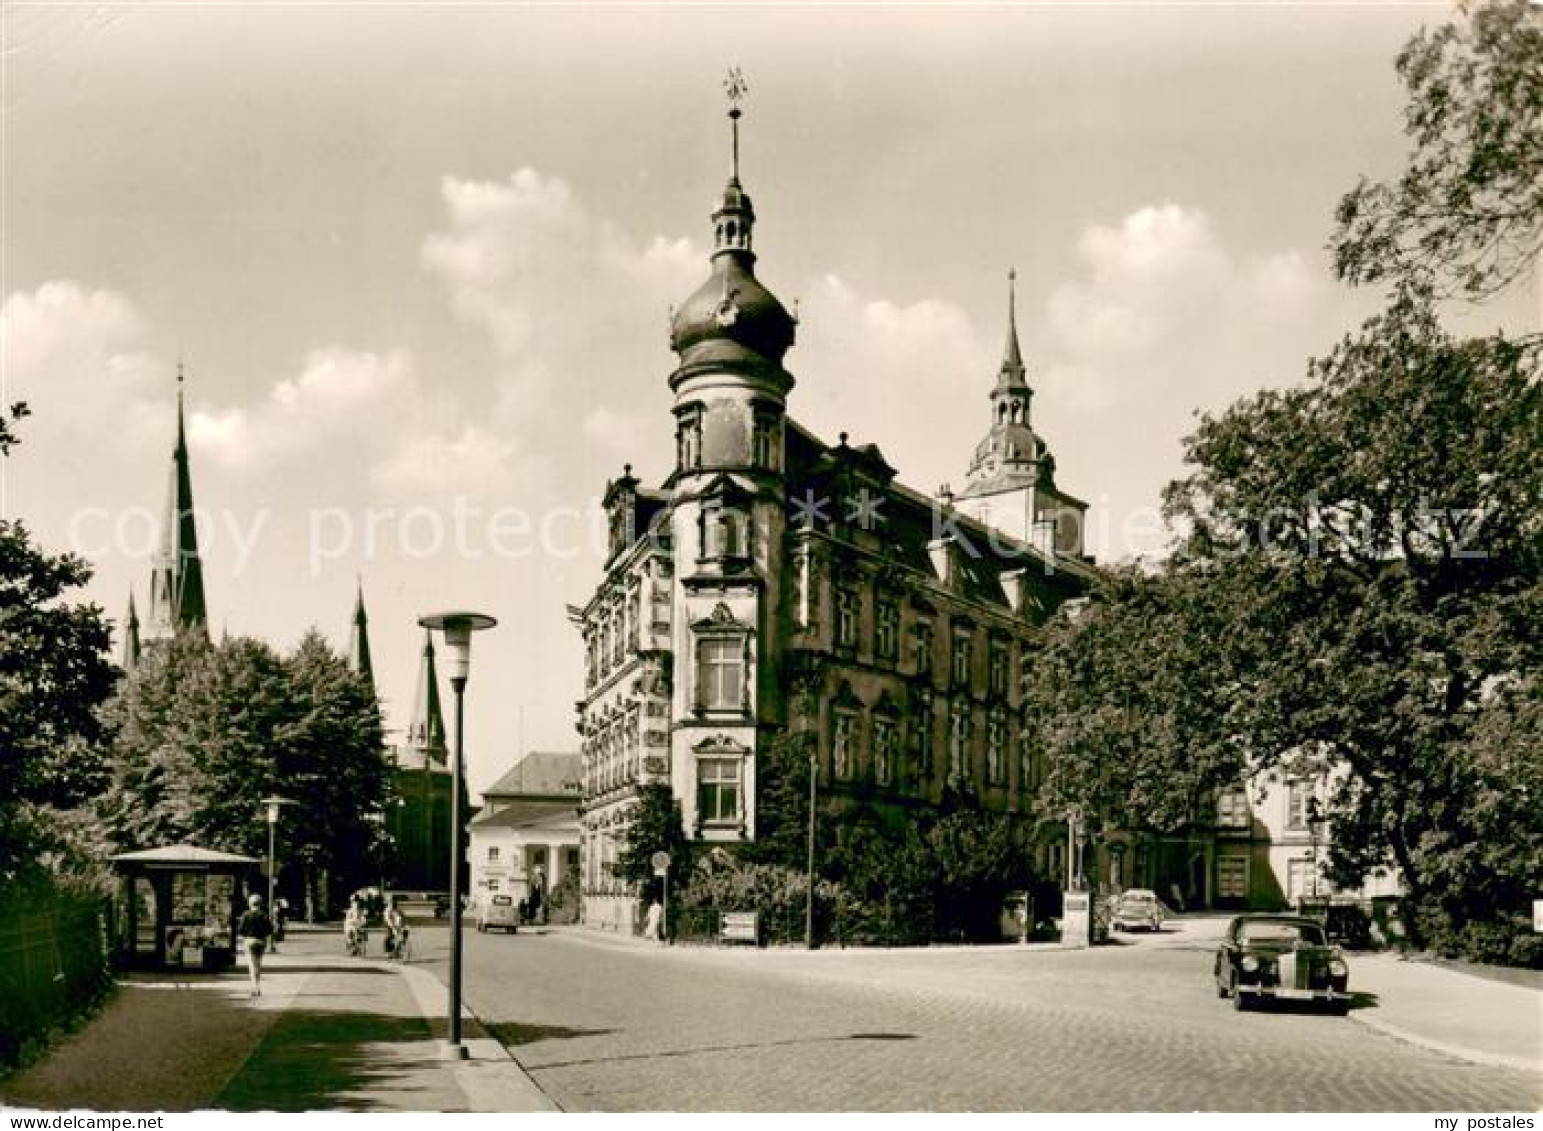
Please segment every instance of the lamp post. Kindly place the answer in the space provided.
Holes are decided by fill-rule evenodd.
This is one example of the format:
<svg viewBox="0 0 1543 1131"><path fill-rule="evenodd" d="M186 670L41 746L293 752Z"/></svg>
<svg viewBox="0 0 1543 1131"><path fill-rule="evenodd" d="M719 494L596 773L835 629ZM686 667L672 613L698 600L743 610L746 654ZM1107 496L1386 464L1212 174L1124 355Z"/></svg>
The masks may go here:
<svg viewBox="0 0 1543 1131"><path fill-rule="evenodd" d="M467 1058L467 1050L461 1040L462 892L462 820L461 801L464 751L464 694L469 675L471 633L496 626L494 617L470 612L449 612L419 617L419 626L442 631L448 656L449 680L455 696L456 738L452 764L450 840L451 844L450 883L451 946L448 997L447 1039L442 1051L444 1059L459 1060Z"/></svg>
<svg viewBox="0 0 1543 1131"><path fill-rule="evenodd" d="M267 904L269 917L276 917L275 893L276 889L276 828L282 807L297 802L278 796L271 796L261 800L261 804L265 806L268 829L268 883ZM276 934L273 943L273 950L277 952L277 939Z"/></svg>
<svg viewBox="0 0 1543 1131"><path fill-rule="evenodd" d="M809 768L809 809L806 852L806 875L807 883L805 917L805 941L807 950L814 950L814 902L815 880L814 866L816 831L816 811L818 766L818 743L811 736Z"/></svg>
<svg viewBox="0 0 1543 1131"><path fill-rule="evenodd" d="M1319 846L1323 819L1316 796L1309 796L1306 806L1306 822L1308 826L1310 837L1311 898L1316 908L1319 895Z"/></svg>

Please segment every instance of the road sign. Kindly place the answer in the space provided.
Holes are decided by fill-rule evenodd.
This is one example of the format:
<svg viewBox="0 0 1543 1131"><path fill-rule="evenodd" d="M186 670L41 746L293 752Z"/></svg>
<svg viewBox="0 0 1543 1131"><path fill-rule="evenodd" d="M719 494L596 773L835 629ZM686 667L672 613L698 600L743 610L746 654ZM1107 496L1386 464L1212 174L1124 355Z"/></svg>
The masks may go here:
<svg viewBox="0 0 1543 1131"><path fill-rule="evenodd" d="M663 876L667 875L671 861L669 854L662 851L653 853L650 860L655 876Z"/></svg>

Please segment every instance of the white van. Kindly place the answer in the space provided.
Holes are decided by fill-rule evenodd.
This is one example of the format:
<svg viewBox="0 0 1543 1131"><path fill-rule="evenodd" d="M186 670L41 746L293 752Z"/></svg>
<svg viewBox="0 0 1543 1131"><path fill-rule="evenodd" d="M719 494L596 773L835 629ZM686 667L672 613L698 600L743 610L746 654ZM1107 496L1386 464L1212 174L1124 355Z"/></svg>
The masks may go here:
<svg viewBox="0 0 1543 1131"><path fill-rule="evenodd" d="M510 933L516 933L519 923L519 911L517 903L512 895L504 894L489 894L480 902L476 924L478 932L485 932L491 929L503 929Z"/></svg>

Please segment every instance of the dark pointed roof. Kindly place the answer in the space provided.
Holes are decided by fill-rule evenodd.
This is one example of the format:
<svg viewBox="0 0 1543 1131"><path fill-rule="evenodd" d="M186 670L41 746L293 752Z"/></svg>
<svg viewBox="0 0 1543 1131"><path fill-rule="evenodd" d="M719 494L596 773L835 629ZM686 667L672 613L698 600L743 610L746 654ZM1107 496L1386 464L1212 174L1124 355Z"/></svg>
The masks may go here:
<svg viewBox="0 0 1543 1131"><path fill-rule="evenodd" d="M368 633L368 620L362 593L362 581L357 590L355 607L351 624L350 646L348 656L350 669L365 679L373 689L374 685L373 666Z"/></svg>
<svg viewBox="0 0 1543 1131"><path fill-rule="evenodd" d="M1022 357L1016 324L1015 301L1015 287L1016 271L1012 269L1009 273L1009 303L1007 333L1003 358L998 376L997 389L1027 390L1026 372Z"/></svg>
<svg viewBox="0 0 1543 1131"><path fill-rule="evenodd" d="M207 631L207 612L201 562L198 545L184 417L183 387L184 375L179 361L177 403L177 436L172 458L166 513L163 519L161 546L152 571L150 625L153 635L165 637L186 630Z"/></svg>
<svg viewBox="0 0 1543 1131"><path fill-rule="evenodd" d="M125 672L131 672L137 667L141 654L140 623L137 614L133 590L131 586L128 601L128 607L124 624L121 666Z"/></svg>
<svg viewBox="0 0 1543 1131"><path fill-rule="evenodd" d="M441 758L446 748L445 729L438 686L434 649L430 632L426 628L424 646L413 710L405 744L411 748L438 753Z"/></svg>

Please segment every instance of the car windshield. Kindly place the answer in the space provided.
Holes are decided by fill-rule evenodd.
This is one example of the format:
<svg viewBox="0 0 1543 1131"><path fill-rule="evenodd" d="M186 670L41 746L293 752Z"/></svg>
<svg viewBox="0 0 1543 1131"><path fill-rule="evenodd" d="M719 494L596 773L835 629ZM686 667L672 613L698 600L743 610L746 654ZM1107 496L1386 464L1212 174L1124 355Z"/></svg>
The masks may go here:
<svg viewBox="0 0 1543 1131"><path fill-rule="evenodd" d="M1122 897L1121 903L1134 904L1151 904L1155 902L1155 897L1147 893L1128 893Z"/></svg>
<svg viewBox="0 0 1543 1131"><path fill-rule="evenodd" d="M1242 924L1238 932L1239 940L1246 943L1293 943L1300 942L1310 945L1324 945L1324 938L1321 928L1313 924L1267 921L1250 921Z"/></svg>

